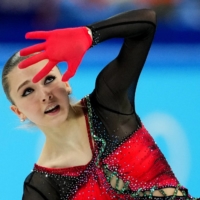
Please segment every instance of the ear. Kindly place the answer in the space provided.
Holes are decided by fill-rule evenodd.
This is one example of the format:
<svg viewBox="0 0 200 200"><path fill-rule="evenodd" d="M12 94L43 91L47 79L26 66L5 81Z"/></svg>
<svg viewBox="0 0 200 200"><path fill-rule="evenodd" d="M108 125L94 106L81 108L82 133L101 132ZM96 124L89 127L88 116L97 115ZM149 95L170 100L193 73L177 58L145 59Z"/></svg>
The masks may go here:
<svg viewBox="0 0 200 200"><path fill-rule="evenodd" d="M67 82L65 82L66 88L69 95L70 93L71 95L72 91L70 84Z"/></svg>
<svg viewBox="0 0 200 200"><path fill-rule="evenodd" d="M10 108L19 118L25 120L26 118L24 114L18 109L16 105L11 105Z"/></svg>

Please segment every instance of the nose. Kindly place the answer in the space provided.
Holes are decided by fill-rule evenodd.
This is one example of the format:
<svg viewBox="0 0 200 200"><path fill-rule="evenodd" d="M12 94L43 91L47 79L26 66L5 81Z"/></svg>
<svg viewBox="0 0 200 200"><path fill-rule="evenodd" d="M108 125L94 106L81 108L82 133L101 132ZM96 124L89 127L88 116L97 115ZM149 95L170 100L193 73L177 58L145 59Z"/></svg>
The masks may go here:
<svg viewBox="0 0 200 200"><path fill-rule="evenodd" d="M48 101L53 99L53 94L51 93L45 93L42 99L43 102Z"/></svg>
<svg viewBox="0 0 200 200"><path fill-rule="evenodd" d="M53 95L51 94L47 95L46 97L44 97L42 101L45 102L46 100L50 100L53 99Z"/></svg>

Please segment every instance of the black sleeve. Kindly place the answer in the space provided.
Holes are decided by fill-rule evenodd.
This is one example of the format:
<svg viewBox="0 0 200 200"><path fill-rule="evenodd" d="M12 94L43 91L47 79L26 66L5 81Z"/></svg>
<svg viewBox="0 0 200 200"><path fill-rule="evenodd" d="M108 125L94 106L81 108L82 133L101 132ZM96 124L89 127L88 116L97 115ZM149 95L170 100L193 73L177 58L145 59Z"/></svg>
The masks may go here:
<svg viewBox="0 0 200 200"><path fill-rule="evenodd" d="M24 188L22 200L60 200L59 189L51 178L47 177L46 178L44 174L40 174L33 172L26 178L26 179L24 183Z"/></svg>
<svg viewBox="0 0 200 200"><path fill-rule="evenodd" d="M146 60L154 35L156 27L156 15L154 11L146 9L141 10L134 10L117 15L106 20L87 26L92 30L93 36L93 43L96 44L111 38L124 38L124 41L118 56L105 67L99 74L96 80L95 90L90 95L91 103L95 111L106 129L106 132L105 138L110 149L109 152L124 139L140 126L140 121L136 114L134 101L136 88L139 76ZM128 90L131 87L132 104L128 97ZM105 131L101 130L97 132L105 132ZM115 139L115 144L111 144ZM107 142L111 140L111 143Z"/></svg>
<svg viewBox="0 0 200 200"><path fill-rule="evenodd" d="M120 52L118 56L104 68L98 76L96 81L95 94L97 101L104 106L122 113L129 113L130 107L126 109L127 105L123 104L127 101L126 97L128 88L132 83L132 93L135 93L137 82L141 71L146 59L149 50L154 36L156 19L154 11L145 9L147 10L136 10L123 13L103 21L93 24L87 27L92 28L93 32L94 43L101 42L111 38L119 37L124 38L124 42Z"/></svg>

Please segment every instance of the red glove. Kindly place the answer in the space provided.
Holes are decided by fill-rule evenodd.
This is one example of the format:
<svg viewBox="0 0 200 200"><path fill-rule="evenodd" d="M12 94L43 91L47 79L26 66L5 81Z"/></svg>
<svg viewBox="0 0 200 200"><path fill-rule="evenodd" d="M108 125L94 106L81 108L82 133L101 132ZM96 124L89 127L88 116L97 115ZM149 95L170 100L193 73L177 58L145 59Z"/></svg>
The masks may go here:
<svg viewBox="0 0 200 200"><path fill-rule="evenodd" d="M20 56L26 56L34 53L41 52L37 54L30 57L23 61L19 64L19 68L22 69L27 67L44 59L48 59L49 61L43 69L39 73L35 75L32 81L36 83L49 73L56 64L65 60L68 64L68 70L64 74L61 81L68 81L75 73L84 55L89 48L92 44L92 39L91 35L89 35L87 27L79 27L77 28L73 28L59 29L51 31L42 31L30 32L26 34L26 39L45 39L46 41L40 44L38 44L25 48L20 51Z"/></svg>

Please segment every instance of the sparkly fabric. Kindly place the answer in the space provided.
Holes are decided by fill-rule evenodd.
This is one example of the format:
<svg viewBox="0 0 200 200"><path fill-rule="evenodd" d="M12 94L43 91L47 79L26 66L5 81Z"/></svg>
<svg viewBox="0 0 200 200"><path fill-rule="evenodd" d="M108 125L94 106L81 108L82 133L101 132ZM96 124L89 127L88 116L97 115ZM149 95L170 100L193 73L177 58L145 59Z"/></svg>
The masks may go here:
<svg viewBox="0 0 200 200"><path fill-rule="evenodd" d="M91 135L95 143L95 147L93 150L93 158L87 165L75 167L59 169L52 169L38 166L36 163L32 174L38 176L42 179L51 179L57 189L61 200L67 199L80 200L78 199L115 200L131 200L135 198L144 199L150 198L157 199L162 199L165 197L154 197L147 194L146 197L140 197L139 194L144 193L145 195L145 191L153 191L156 189L160 189L170 187L176 188L179 183L173 173L165 158L157 146L152 138L143 125L140 127L120 144L113 152L102 159L101 156L102 155L106 145L106 141L99 136L98 133L98 118L91 106L89 97L81 101L88 109L85 115L88 126L89 139L91 142ZM105 172L107 169L112 172L120 179L122 179L125 184L124 188L121 191L113 188L110 184ZM186 197L176 197L176 199L188 199L187 190L182 187L179 188L185 193Z"/></svg>
<svg viewBox="0 0 200 200"><path fill-rule="evenodd" d="M87 165L60 169L53 169L35 165L33 172L29 174L24 183L24 189L23 200L80 200L84 199L97 200L122 200L145 199L176 199L185 200L190 198L186 189L181 186L172 171L165 158L151 136L142 124L136 113L134 100L137 83L140 74L143 67L154 36L156 24L155 13L150 10L137 10L120 14L108 19L91 25L94 36L94 45L105 40L116 37L125 38L118 56L105 66L98 76L96 80L94 91L88 96L82 100L88 132L91 150L94 154L91 160ZM173 195L167 197L165 188L170 187L174 189ZM159 190L161 197L156 197L152 195ZM182 191L183 197L177 197L178 191ZM128 93L131 94L131 99L128 98ZM92 141L95 143L93 148Z"/></svg>

